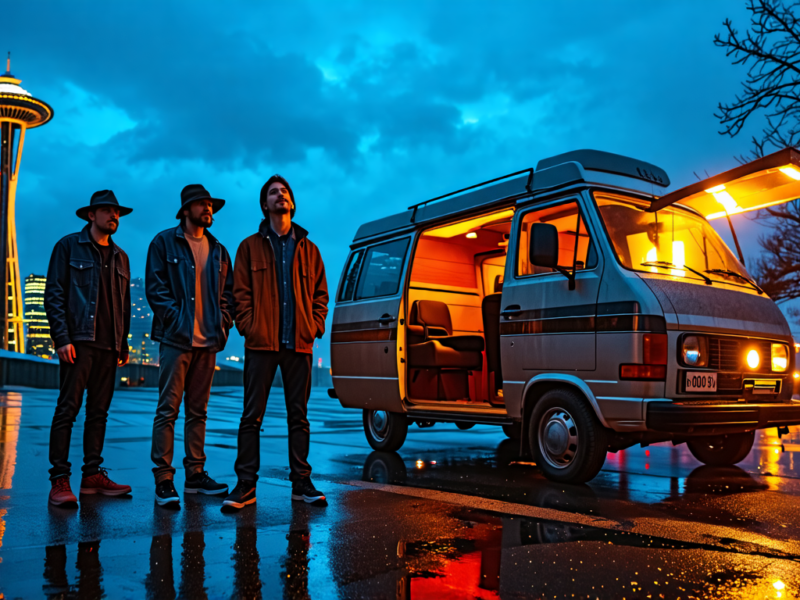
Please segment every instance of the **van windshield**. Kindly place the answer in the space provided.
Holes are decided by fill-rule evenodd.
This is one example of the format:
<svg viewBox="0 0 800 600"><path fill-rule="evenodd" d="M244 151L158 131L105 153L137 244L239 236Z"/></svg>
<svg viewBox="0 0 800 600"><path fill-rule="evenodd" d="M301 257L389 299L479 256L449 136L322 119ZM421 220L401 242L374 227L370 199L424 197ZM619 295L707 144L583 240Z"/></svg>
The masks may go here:
<svg viewBox="0 0 800 600"><path fill-rule="evenodd" d="M708 279L754 287L749 274L706 220L685 209L671 206L654 213L644 211L649 203L631 198L603 193L594 193L595 200L620 262L629 269L695 279Z"/></svg>

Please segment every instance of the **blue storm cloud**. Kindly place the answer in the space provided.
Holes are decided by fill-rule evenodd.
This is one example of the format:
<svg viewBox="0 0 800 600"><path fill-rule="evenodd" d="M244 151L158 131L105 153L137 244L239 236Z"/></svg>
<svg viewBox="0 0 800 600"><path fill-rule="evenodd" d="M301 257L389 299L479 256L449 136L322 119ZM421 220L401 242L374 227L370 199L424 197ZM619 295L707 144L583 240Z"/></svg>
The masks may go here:
<svg viewBox="0 0 800 600"><path fill-rule="evenodd" d="M73 213L97 189L110 188L136 211L124 219L116 240L129 252L134 276L144 274L146 246L155 233L173 225L181 187L197 181L228 201L213 229L232 252L259 224L258 191L267 177L278 171L292 182L298 202L297 218L322 250L333 290L357 225L459 187L533 165L541 158L577 148L595 148L635 156L665 167L678 187L696 180L692 171L713 173L735 166L734 156L748 150L748 133L736 140L720 137L713 113L718 102L732 99L743 75L711 42L727 16L743 30L748 23L743 1L711 0L704 2L451 2L253 2L14 3L5 8L4 44L13 52L12 70L30 92L54 105L54 121L28 134L19 183L17 217L22 273L44 272L54 241L82 225ZM746 254L755 254L759 226L740 218ZM241 339L233 339L227 353L242 354ZM328 363L327 342L318 353ZM36 22L27 18L30 10L38 10Z"/></svg>

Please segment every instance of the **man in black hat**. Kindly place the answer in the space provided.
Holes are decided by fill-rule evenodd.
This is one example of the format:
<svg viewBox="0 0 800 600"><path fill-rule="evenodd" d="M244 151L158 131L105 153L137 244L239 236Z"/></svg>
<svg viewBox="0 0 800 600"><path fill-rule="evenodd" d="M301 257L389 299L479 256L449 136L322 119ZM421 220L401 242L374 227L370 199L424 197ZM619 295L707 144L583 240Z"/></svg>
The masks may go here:
<svg viewBox="0 0 800 600"><path fill-rule="evenodd" d="M205 459L204 449L207 409L216 362L216 353L224 349L233 320L233 269L227 249L207 231L213 222L213 217L225 204L224 200L212 198L202 185L194 184L185 187L181 193L181 206L176 217L181 223L156 235L149 247L146 270L146 295L154 316L151 339L160 342L159 400L154 421L151 455L156 483L156 500L159 505L178 504L179 499L173 483L174 426L183 396L185 417L184 434L185 455L183 463L186 474L184 493L227 494L228 485L216 483L204 469Z"/></svg>
<svg viewBox="0 0 800 600"><path fill-rule="evenodd" d="M81 231L64 237L55 245L48 268L44 302L51 333L60 361L60 391L51 428L49 449L51 489L49 503L56 505L77 506L77 500L70 488L70 464L68 457L72 429L86 389L86 417L83 442L84 460L80 490L82 494L120 495L130 493L131 486L114 484L101 466L107 417L116 378L116 367L128 363L128 336L131 314L129 261L126 253L110 239L119 227L119 218L131 213L132 209L120 206L112 190L103 190L92 195L89 205L77 210L76 215L89 222Z"/></svg>

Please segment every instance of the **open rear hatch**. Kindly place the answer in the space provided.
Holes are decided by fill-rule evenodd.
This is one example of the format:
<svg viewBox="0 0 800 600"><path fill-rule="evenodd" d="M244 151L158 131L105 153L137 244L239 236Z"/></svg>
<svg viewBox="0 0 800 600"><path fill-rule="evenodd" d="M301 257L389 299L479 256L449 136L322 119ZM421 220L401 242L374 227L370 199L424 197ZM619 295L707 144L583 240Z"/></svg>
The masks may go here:
<svg viewBox="0 0 800 600"><path fill-rule="evenodd" d="M708 220L712 220L732 215L745 213L781 204L800 198L800 153L792 148L787 148L672 192L654 201L648 211L654 212L675 203L690 207L696 210Z"/></svg>

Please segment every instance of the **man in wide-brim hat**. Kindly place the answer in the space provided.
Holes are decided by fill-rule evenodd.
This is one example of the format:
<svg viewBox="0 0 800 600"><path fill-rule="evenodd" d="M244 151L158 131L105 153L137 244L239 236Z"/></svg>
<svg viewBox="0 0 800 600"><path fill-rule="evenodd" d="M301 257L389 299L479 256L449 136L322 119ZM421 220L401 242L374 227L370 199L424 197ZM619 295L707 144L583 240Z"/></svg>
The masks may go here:
<svg viewBox="0 0 800 600"><path fill-rule="evenodd" d="M205 460L204 447L207 410L217 353L224 349L233 320L233 268L227 249L207 230L226 201L212 197L202 185L192 184L182 190L177 217L181 222L155 236L149 247L146 271L146 295L154 316L151 339L160 342L159 400L154 421L151 453L156 484L156 500L159 505L178 504L179 500L173 481L175 470L172 466L174 443L174 428L183 396L185 418L184 431L185 456L183 463L186 475L183 492L213 495L228 493L227 485L215 482L204 469Z"/></svg>
<svg viewBox="0 0 800 600"><path fill-rule="evenodd" d="M118 231L120 217L131 213L132 209L120 205L112 190L102 190L92 195L89 205L79 208L75 214L89 223L80 231L62 238L55 246L49 263L44 301L51 334L60 362L60 391L50 433L50 477L52 484L49 500L51 504L62 506L77 506L77 500L70 487L70 464L68 457L73 422L78 414L86 390L86 418L84 432L84 461L80 492L85 494L120 495L130 493L130 486L117 484L109 479L106 470L101 467L107 416L113 394L117 366L124 366L128 361L128 336L131 313L129 260L127 255L110 237Z"/></svg>

